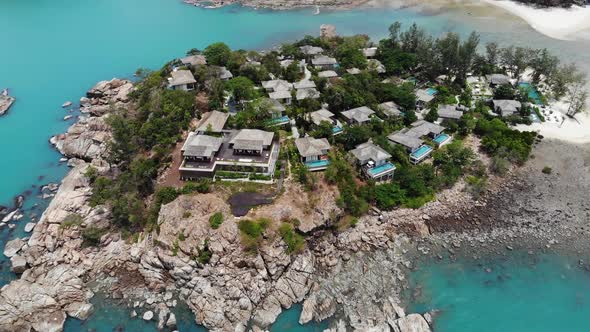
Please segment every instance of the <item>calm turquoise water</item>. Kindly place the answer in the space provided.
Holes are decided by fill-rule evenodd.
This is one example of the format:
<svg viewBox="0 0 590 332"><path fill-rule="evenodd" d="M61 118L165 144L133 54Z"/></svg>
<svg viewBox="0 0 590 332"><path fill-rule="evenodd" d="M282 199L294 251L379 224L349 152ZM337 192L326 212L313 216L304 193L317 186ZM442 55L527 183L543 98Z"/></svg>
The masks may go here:
<svg viewBox="0 0 590 332"><path fill-rule="evenodd" d="M486 332L509 331L528 332L589 331L590 303L590 272L578 267L576 259L570 259L559 256L547 255L536 257L516 253L507 258L497 258L485 263L469 261L449 262L440 262L423 265L412 277L413 284L421 287L418 297L413 301L412 310L424 312L434 309L441 310L441 314L435 318L437 332ZM491 269L490 273L486 272L487 267Z"/></svg>
<svg viewBox="0 0 590 332"><path fill-rule="evenodd" d="M58 164L59 155L48 145L48 138L54 134L64 132L70 124L61 120L68 113L59 106L67 100L77 101L96 81L116 77L128 77L139 67L157 68L172 57L183 55L186 50L194 47L203 48L209 43L221 40L236 48L258 49L268 47L309 34L317 34L319 25L325 23L336 25L340 34L365 33L375 38L385 36L389 23L398 20L407 24L415 22L437 33L453 30L464 35L476 28L482 32L482 40L498 40L505 43L515 43L538 47L547 47L570 60L586 64L590 63L589 43L553 41L538 34L520 21L471 16L463 12L433 13L421 13L411 10L377 9L330 12L315 16L311 10L281 12L261 11L232 7L211 11L187 7L177 0L1 0L0 5L0 27L2 42L0 50L0 88L8 87L18 100L8 114L0 119L0 205L10 205L15 194L24 193L28 196L25 206L27 217L20 221L14 230L0 229L0 248L8 239L24 235L22 229L31 213L40 215L48 203L37 198L39 185L60 180L67 171L67 167ZM127 320L128 310L123 310L115 304L97 299L97 313L85 324L68 319L66 331L88 330L109 331L119 324L125 324L127 331L151 329L139 320ZM282 315L277 326L286 326L280 330L294 330L297 326L298 312L296 307ZM9 263L3 256L0 261L0 287L15 277L9 270ZM191 330L192 317L187 313L185 330ZM315 326L307 326L305 330L320 329ZM556 278L554 282L558 284L563 280Z"/></svg>

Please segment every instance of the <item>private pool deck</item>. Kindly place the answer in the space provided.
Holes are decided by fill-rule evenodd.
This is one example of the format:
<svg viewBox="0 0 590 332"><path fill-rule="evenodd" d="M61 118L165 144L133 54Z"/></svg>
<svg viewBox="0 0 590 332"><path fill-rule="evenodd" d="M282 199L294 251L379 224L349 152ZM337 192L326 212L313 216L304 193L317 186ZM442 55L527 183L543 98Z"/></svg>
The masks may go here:
<svg viewBox="0 0 590 332"><path fill-rule="evenodd" d="M433 148L427 145L422 145L415 151L410 154L410 160L413 164L417 164L424 160L425 159L432 153L433 149Z"/></svg>
<svg viewBox="0 0 590 332"><path fill-rule="evenodd" d="M433 88L427 88L426 91L430 96L434 96L437 92L437 90Z"/></svg>
<svg viewBox="0 0 590 332"><path fill-rule="evenodd" d="M289 123L290 121L289 117L285 115L286 116L283 116L271 119L268 123L268 126L279 126L284 125Z"/></svg>
<svg viewBox="0 0 590 332"><path fill-rule="evenodd" d="M343 129L341 127L335 126L332 129L332 133L333 135L337 135L343 132Z"/></svg>
<svg viewBox="0 0 590 332"><path fill-rule="evenodd" d="M521 82L517 85L521 88L523 88L527 90L528 96L535 104L539 105L543 105L543 103L541 100L541 96L537 89L530 83L526 82Z"/></svg>
<svg viewBox="0 0 590 332"><path fill-rule="evenodd" d="M437 146L438 147L440 147L446 144L450 143L450 142L452 139L453 138L449 135L442 133L435 137L433 140Z"/></svg>
<svg viewBox="0 0 590 332"><path fill-rule="evenodd" d="M376 167L371 168L367 168L366 167L365 172L370 178L375 179L387 179L392 177L394 172L396 168L396 166L390 162L388 162L384 164Z"/></svg>
<svg viewBox="0 0 590 332"><path fill-rule="evenodd" d="M317 161L313 161L305 162L306 167L311 171L315 171L324 170L327 168L330 163L330 161L328 160L315 160Z"/></svg>

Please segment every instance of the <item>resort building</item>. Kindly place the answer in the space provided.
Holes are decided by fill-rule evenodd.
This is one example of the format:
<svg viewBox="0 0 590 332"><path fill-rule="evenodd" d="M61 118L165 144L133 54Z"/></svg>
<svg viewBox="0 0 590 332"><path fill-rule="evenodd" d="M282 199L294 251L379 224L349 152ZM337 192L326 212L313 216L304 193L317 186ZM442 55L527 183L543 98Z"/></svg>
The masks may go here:
<svg viewBox="0 0 590 332"><path fill-rule="evenodd" d="M283 69L285 69L291 65L296 62L296 60L290 59L286 59L281 61L280 60L280 64ZM300 72L302 73L305 71L306 65L306 61L304 60L302 60L297 62L297 66Z"/></svg>
<svg viewBox="0 0 590 332"><path fill-rule="evenodd" d="M301 157L301 160L309 170L314 171L322 170L326 169L329 164L328 153L331 147L327 139L325 138L318 139L311 137L304 137L295 139L295 144Z"/></svg>
<svg viewBox="0 0 590 332"><path fill-rule="evenodd" d="M457 106L453 105L439 105L437 111L439 119L446 120L451 120L456 121L460 119L463 115L463 113L462 112L457 110Z"/></svg>
<svg viewBox="0 0 590 332"><path fill-rule="evenodd" d="M373 110L366 106L356 108L341 112L342 115L348 124L352 125L357 124L362 124L370 121L372 116L376 113Z"/></svg>
<svg viewBox="0 0 590 332"><path fill-rule="evenodd" d="M487 99L493 97L493 92L486 83L486 78L482 76L468 76L466 79L466 84L471 90L473 96L479 99Z"/></svg>
<svg viewBox="0 0 590 332"><path fill-rule="evenodd" d="M322 55L317 55L319 56L315 56L312 60L312 65L317 68L325 70L329 70L337 68L338 66L337 60L335 58Z"/></svg>
<svg viewBox="0 0 590 332"><path fill-rule="evenodd" d="M269 94L269 98L273 100L277 101L286 105L290 105L292 101L292 96L291 91L287 90L278 90L280 91L270 92Z"/></svg>
<svg viewBox="0 0 590 332"><path fill-rule="evenodd" d="M333 135L337 135L343 132L342 125L338 120L334 119L335 115L331 112L323 108L322 109L309 113L309 120L317 126L320 126L322 122L326 122L330 123L333 127L332 126L332 131Z"/></svg>
<svg viewBox="0 0 590 332"><path fill-rule="evenodd" d="M207 117L199 126L195 131L195 133L200 134L208 134L213 133L218 134L222 132L229 117L229 113L226 113L218 111L209 112Z"/></svg>
<svg viewBox="0 0 590 332"><path fill-rule="evenodd" d="M279 126L286 125L290 123L290 118L286 115L285 114L286 110L285 106L278 101L273 99L269 99L270 104L271 102L272 118L267 125L272 126Z"/></svg>
<svg viewBox="0 0 590 332"><path fill-rule="evenodd" d="M304 89L298 89L296 92L296 98L298 101L306 99L319 99L320 97L320 92L314 88L308 88Z"/></svg>
<svg viewBox="0 0 590 332"><path fill-rule="evenodd" d="M426 88L428 89L421 89L417 90L415 94L416 96L416 108L418 109L422 109L434 99L437 92L436 89L430 88Z"/></svg>
<svg viewBox="0 0 590 332"><path fill-rule="evenodd" d="M509 76L502 74L490 74L492 75L487 75L486 77L491 87L495 87L503 85L511 85L511 80Z"/></svg>
<svg viewBox="0 0 590 332"><path fill-rule="evenodd" d="M168 87L173 90L180 90L189 91L194 90L196 82L195 78L190 70L177 70L171 72L171 76L168 80Z"/></svg>
<svg viewBox="0 0 590 332"><path fill-rule="evenodd" d="M321 78L329 78L327 79L333 78L337 78L338 76L338 75L335 71L331 70L325 70L327 71L322 71L318 73L318 77Z"/></svg>
<svg viewBox="0 0 590 332"><path fill-rule="evenodd" d="M362 71L358 68L348 68L350 69L346 69L346 72L351 75L357 75L361 73Z"/></svg>
<svg viewBox="0 0 590 332"><path fill-rule="evenodd" d="M307 89L316 88L316 83L311 80L302 80L293 84L293 87L298 90L301 89Z"/></svg>
<svg viewBox="0 0 590 332"><path fill-rule="evenodd" d="M206 59L204 55L192 55L185 57L180 59L180 60L183 65L192 66L206 65L207 63Z"/></svg>
<svg viewBox="0 0 590 332"><path fill-rule="evenodd" d="M445 128L439 125L422 120L420 120L413 123L411 128L406 128L389 135L388 138L392 143L404 146L408 151L410 155L410 161L414 164L420 163L429 157L433 151L433 148L425 143L422 137L429 137L436 146L439 147L449 143L452 139L451 136L443 133Z"/></svg>
<svg viewBox="0 0 590 332"><path fill-rule="evenodd" d="M396 168L395 165L390 162L391 155L381 148L370 141L359 145L354 149L349 152L354 156L354 157L364 176L375 181L383 181L392 179Z"/></svg>
<svg viewBox="0 0 590 332"><path fill-rule="evenodd" d="M235 130L223 131L220 136L216 137L194 133L190 133L182 149L183 160L179 169L181 179L188 180L206 177L215 178L216 172L220 171L244 173L254 173L266 175L273 175L279 152L279 143L273 132L268 132L255 129Z"/></svg>
<svg viewBox="0 0 590 332"><path fill-rule="evenodd" d="M494 112L501 115L503 117L509 116L512 115L517 114L519 113L522 106L522 105L519 101L513 100L493 100L492 103Z"/></svg>
<svg viewBox="0 0 590 332"><path fill-rule="evenodd" d="M322 53L325 51L320 47L318 47L307 45L299 47L299 48L302 53L307 56L314 56Z"/></svg>
<svg viewBox="0 0 590 332"><path fill-rule="evenodd" d="M225 67L219 67L218 78L225 81L229 80L233 78L233 74Z"/></svg>
<svg viewBox="0 0 590 332"><path fill-rule="evenodd" d="M372 58L376 56L377 52L377 47L371 47L369 48L365 48L361 49L361 50L366 58Z"/></svg>
<svg viewBox="0 0 590 332"><path fill-rule="evenodd" d="M394 102L392 101L388 101L390 102L385 102L378 105L379 107L385 115L389 117L398 116L403 116L403 112L401 111L399 106Z"/></svg>
<svg viewBox="0 0 590 332"><path fill-rule="evenodd" d="M278 79L276 80L264 81L262 82L262 86L267 92L288 91L292 90L293 86L293 84L288 82L288 81Z"/></svg>

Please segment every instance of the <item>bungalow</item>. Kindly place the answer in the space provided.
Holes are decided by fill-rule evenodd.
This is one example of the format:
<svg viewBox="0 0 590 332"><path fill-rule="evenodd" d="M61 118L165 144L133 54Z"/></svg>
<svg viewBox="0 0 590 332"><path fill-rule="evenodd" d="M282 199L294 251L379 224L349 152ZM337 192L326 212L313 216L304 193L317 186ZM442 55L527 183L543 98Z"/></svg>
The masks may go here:
<svg viewBox="0 0 590 332"><path fill-rule="evenodd" d="M519 101L513 100L494 100L492 101L493 107L493 111L498 114L499 114L503 117L512 115L517 114L520 112L522 105Z"/></svg>
<svg viewBox="0 0 590 332"><path fill-rule="evenodd" d="M416 96L416 105L417 109L419 109L423 108L434 99L437 92L436 90L432 88L427 88L429 89L421 89L417 90L415 94Z"/></svg>
<svg viewBox="0 0 590 332"><path fill-rule="evenodd" d="M440 119L447 120L459 120L463 115L462 111L458 111L456 106L454 105L439 105L438 108L437 112Z"/></svg>
<svg viewBox="0 0 590 332"><path fill-rule="evenodd" d="M330 123L333 127L332 126L332 131L333 135L337 135L343 132L342 125L338 120L334 119L334 114L323 108L319 110L309 113L309 120L317 126L320 126L322 122L326 122Z"/></svg>
<svg viewBox="0 0 590 332"><path fill-rule="evenodd" d="M302 53L307 56L314 56L322 53L325 51L320 47L318 47L307 45L299 47L299 48Z"/></svg>
<svg viewBox="0 0 590 332"><path fill-rule="evenodd" d="M362 71L358 68L350 68L345 71L349 74L353 75L357 75L361 73Z"/></svg>
<svg viewBox="0 0 590 332"><path fill-rule="evenodd" d="M314 88L307 88L303 89L298 89L296 92L296 98L298 101L306 99L316 99L320 98L320 92Z"/></svg>
<svg viewBox="0 0 590 332"><path fill-rule="evenodd" d="M328 70L337 68L338 64L336 59L335 58L322 55L317 55L319 56L315 56L312 60L312 65L316 67L324 70Z"/></svg>
<svg viewBox="0 0 590 332"><path fill-rule="evenodd" d="M306 165L306 167L312 171L322 170L326 169L329 164L328 153L331 147L327 139L325 138L318 139L311 137L304 137L295 139L295 144L301 157L301 161Z"/></svg>
<svg viewBox="0 0 590 332"><path fill-rule="evenodd" d="M171 72L171 76L168 80L168 87L173 90L180 90L189 91L194 90L196 81L191 71L189 70L177 70Z"/></svg>
<svg viewBox="0 0 590 332"><path fill-rule="evenodd" d="M233 74L225 67L219 67L218 78L222 80L226 81L233 78Z"/></svg>
<svg viewBox="0 0 590 332"><path fill-rule="evenodd" d="M401 111L399 106L394 102L392 101L388 101L390 102L385 102L378 105L385 115L389 117L398 116L402 116L403 112Z"/></svg>
<svg viewBox="0 0 590 332"><path fill-rule="evenodd" d="M338 75L335 71L331 70L325 70L327 71L322 71L318 73L318 77L323 78L334 78L338 77Z"/></svg>
<svg viewBox="0 0 590 332"><path fill-rule="evenodd" d="M197 134L214 133L221 133L229 117L229 113L220 112L215 110L216 111L209 112L208 116L199 126L195 131Z"/></svg>
<svg viewBox="0 0 590 332"><path fill-rule="evenodd" d="M311 80L302 80L293 84L294 88L298 90L301 89L305 89L316 88L316 84Z"/></svg>
<svg viewBox="0 0 590 332"><path fill-rule="evenodd" d="M371 118L375 113L373 110L366 106L355 108L350 110L344 111L341 114L350 125L356 124L360 124L364 123L369 122Z"/></svg>
<svg viewBox="0 0 590 332"><path fill-rule="evenodd" d="M204 55L191 55L180 59L180 61L183 65L192 66L206 65L207 63L206 59Z"/></svg>
<svg viewBox="0 0 590 332"><path fill-rule="evenodd" d="M289 66L293 64L296 60L289 59L285 59L285 60L280 61L280 64L283 69L285 69ZM306 66L306 61L304 60L300 60L302 61L298 61L297 64L299 70L302 74L305 70Z"/></svg>
<svg viewBox="0 0 590 332"><path fill-rule="evenodd" d="M190 132L181 150L181 153L184 160L193 161L210 162L219 151L223 143L223 137L215 137L207 135L203 135L192 132Z"/></svg>
<svg viewBox="0 0 590 332"><path fill-rule="evenodd" d="M377 72L378 74L382 74L386 73L386 68L379 60L375 59L369 59L368 62L368 68L373 71Z"/></svg>
<svg viewBox="0 0 590 332"><path fill-rule="evenodd" d="M204 177L215 178L217 171L248 173L256 173L273 176L279 152L279 142L275 140L274 133L260 130L248 129L221 132L220 137L216 137L194 133L190 133L182 149L183 160L179 168L180 175L182 180L198 179Z"/></svg>
<svg viewBox="0 0 590 332"><path fill-rule="evenodd" d="M262 81L262 86L267 92L288 91L292 90L293 86L294 85L288 82L288 81L277 79L278 80Z"/></svg>
<svg viewBox="0 0 590 332"><path fill-rule="evenodd" d="M361 169L361 172L368 178L377 181L382 181L392 179L396 168L395 165L390 162L391 155L381 148L370 141L359 145L354 149L350 151L356 160L358 165Z"/></svg>
<svg viewBox="0 0 590 332"><path fill-rule="evenodd" d="M287 105L290 105L292 101L292 96L291 91L287 90L278 90L280 91L270 92L269 95L270 99L272 99Z"/></svg>
<svg viewBox="0 0 590 332"><path fill-rule="evenodd" d="M365 48L361 49L361 50L366 58L372 58L376 56L378 48L376 47L368 47L370 48Z"/></svg>
<svg viewBox="0 0 590 332"><path fill-rule="evenodd" d="M407 148L407 149L410 154L410 161L415 164L416 164L426 159L432 153L433 148L425 144L421 138L428 135L438 147L448 143L451 141L452 137L443 133L444 127L433 123L422 120L420 120L412 123L412 128L406 128L388 136L388 138L392 143L401 145Z"/></svg>
<svg viewBox="0 0 590 332"><path fill-rule="evenodd" d="M491 87L496 87L502 85L511 85L511 81L509 76L502 74L490 74L492 75L487 75L486 77Z"/></svg>
<svg viewBox="0 0 590 332"><path fill-rule="evenodd" d="M284 115L286 110L285 106L278 101L274 99L269 99L270 105L271 103L272 118L267 125L272 126L279 126L286 125L290 123L290 118L286 115Z"/></svg>

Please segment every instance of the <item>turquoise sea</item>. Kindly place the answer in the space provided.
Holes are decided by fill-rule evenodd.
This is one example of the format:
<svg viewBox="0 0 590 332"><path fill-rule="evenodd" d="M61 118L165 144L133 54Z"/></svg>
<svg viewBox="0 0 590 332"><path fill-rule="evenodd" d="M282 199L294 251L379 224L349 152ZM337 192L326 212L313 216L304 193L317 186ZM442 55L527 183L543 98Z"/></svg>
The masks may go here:
<svg viewBox="0 0 590 332"><path fill-rule="evenodd" d="M76 102L96 81L118 77L130 77L138 67L157 68L171 58L183 55L191 47L203 48L211 42L224 41L234 48L257 49L272 47L284 40L292 40L307 34L317 34L321 23L335 24L340 34L365 33L376 39L386 35L388 25L397 20L407 24L416 22L434 33L455 31L465 35L475 28L481 32L483 41L493 40L537 47L547 47L569 61L576 61L585 66L590 65L590 43L552 40L537 33L521 21L504 16L495 16L494 10L473 12L456 8L443 12L423 11L412 9L361 9L349 11L333 11L314 15L311 9L278 12L248 9L234 6L216 10L206 10L187 6L175 0L3 0L0 4L0 89L8 88L17 101L8 114L0 119L0 205L11 206L13 197L23 193L27 198L25 205L26 217L11 231L7 226L0 230L0 248L8 240L25 234L22 229L31 215L40 216L48 202L39 198L39 187L46 183L59 181L67 171L67 166L58 164L59 154L47 143L50 136L63 132L72 123L61 120L69 112L60 107L67 99ZM98 311L86 324L69 320L65 331L89 330L110 331L117 326L124 326L128 330L146 330L144 323L127 319L129 312L106 300L97 299ZM296 307L282 315L274 330L296 330L298 313ZM2 256L0 260L0 286L15 278L8 261ZM433 296L442 290L450 299L463 297L462 290L432 284ZM469 331L449 320L451 331ZM523 312L524 320L536 318L534 313L514 307ZM563 282L559 276L547 275L556 285ZM443 268L433 265L432 275L445 272ZM320 330L322 325L306 326L304 330ZM567 283L586 283L586 279L578 278ZM182 330L198 328L188 322ZM515 276L519 276L520 266L513 266ZM563 311L561 319L567 320L568 313ZM479 307L477 302L466 309ZM187 312L185 320L193 320Z"/></svg>

